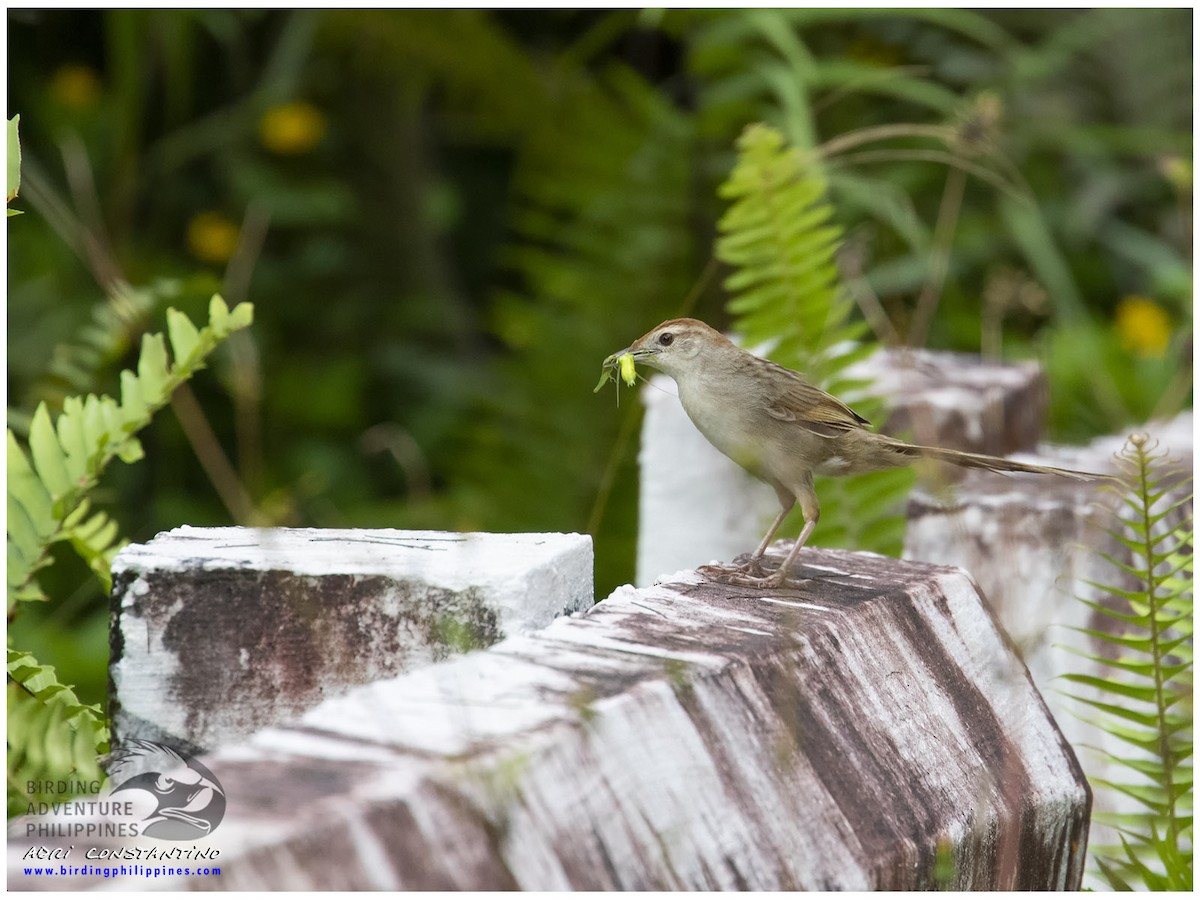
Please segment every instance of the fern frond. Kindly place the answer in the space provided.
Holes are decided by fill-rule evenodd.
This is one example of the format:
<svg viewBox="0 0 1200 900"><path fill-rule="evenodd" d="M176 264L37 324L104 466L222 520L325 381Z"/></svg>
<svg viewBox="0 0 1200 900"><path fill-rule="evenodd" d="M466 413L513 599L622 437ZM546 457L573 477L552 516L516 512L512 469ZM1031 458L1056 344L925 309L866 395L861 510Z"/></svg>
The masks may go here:
<svg viewBox="0 0 1200 900"><path fill-rule="evenodd" d="M137 372L121 372L121 402L107 396L67 397L58 418L53 421L46 403L40 403L30 423L27 453L10 429L7 434L8 504L8 610L21 601L43 599L35 574L50 562L49 547L58 542L69 542L108 590L111 586L111 563L120 545L117 524L102 512L93 512L87 496L114 457L130 463L142 457L142 448L135 435L170 398L172 391L204 366L206 357L226 337L251 323L253 311L248 303L230 310L218 295L210 301L208 325L199 330L185 316L172 308L167 312L170 355L163 334L144 335ZM83 704L70 686L61 683L53 667L40 664L30 653L8 649L9 706L8 810L21 812L22 789L28 782L80 773L88 782L100 777L96 756L107 749L108 731L100 706Z"/></svg>
<svg viewBox="0 0 1200 900"><path fill-rule="evenodd" d="M100 782L104 776L98 764L98 754L108 750L108 731L102 718L89 714L72 716L72 703L61 700L46 703L29 694L24 687L10 681L7 701L7 776L8 780L7 809L9 817L27 813L31 804L43 799L61 801L64 797L56 792L29 791L29 785L68 778L73 781ZM82 706L86 710L98 714L98 707Z"/></svg>
<svg viewBox="0 0 1200 900"><path fill-rule="evenodd" d="M169 361L166 342L161 334L145 335L137 371L121 373L121 402L107 396L67 397L57 420L52 422L46 403L40 404L30 423L28 456L12 432L8 430L8 603L41 598L34 580L37 571L49 563L48 548L58 541L69 541L97 574L107 581L107 566L116 550L117 528L103 515L88 516L86 496L114 457L130 463L142 457L142 448L134 434L148 424L153 414L168 401L173 390L204 366L205 357L228 335L251 324L253 307L245 303L230 311L218 295L211 298L208 326L198 331L183 314L168 310L168 325L174 361Z"/></svg>
<svg viewBox="0 0 1200 900"><path fill-rule="evenodd" d="M839 56L821 56L810 51L804 40L809 29L825 24L844 24L878 15L878 10L862 9L746 9L729 12L691 15L694 26L688 38L690 67L700 85L699 112L706 131L727 134L734 124L763 119L782 128L790 141L807 150L815 146L812 113L815 97L827 95L871 94L895 98L938 115L950 114L959 104L958 96L938 81L906 67L881 68ZM1013 38L983 15L965 10L907 10L892 12L899 18L925 21L930 25L1007 56L1017 47Z"/></svg>
<svg viewBox="0 0 1200 900"><path fill-rule="evenodd" d="M1090 690L1090 695L1066 694L1092 711L1090 719L1108 735L1140 752L1131 757L1103 751L1108 761L1136 778L1128 781L1094 777L1089 779L1098 790L1132 799L1142 811L1109 818L1117 829L1121 847L1092 848L1099 873L1116 888L1180 889L1192 882L1192 665L1194 544L1191 491L1179 497L1182 474L1146 436L1134 435L1116 457L1122 481L1117 527L1107 530L1124 555L1098 554L1111 566L1120 585L1086 582L1108 600L1081 600L1112 628L1074 628L1101 651L1073 651L1095 665L1093 672L1064 675L1066 681Z"/></svg>
<svg viewBox="0 0 1200 900"><path fill-rule="evenodd" d="M866 324L853 317L854 303L839 284L836 257L841 234L825 196L825 183L812 155L789 146L780 132L762 124L749 126L738 141L738 161L719 193L732 204L720 221L716 255L734 269L724 284L732 296L727 308L736 315L734 326L748 345L772 344L771 359L804 373L817 384L836 394L862 393L866 385L843 376L845 370L873 349L864 339ZM899 510L915 479L911 471L900 469L846 478L821 478L817 487L826 509L813 540L898 555L903 543L904 519ZM866 394L855 408L868 418L882 415L882 403Z"/></svg>

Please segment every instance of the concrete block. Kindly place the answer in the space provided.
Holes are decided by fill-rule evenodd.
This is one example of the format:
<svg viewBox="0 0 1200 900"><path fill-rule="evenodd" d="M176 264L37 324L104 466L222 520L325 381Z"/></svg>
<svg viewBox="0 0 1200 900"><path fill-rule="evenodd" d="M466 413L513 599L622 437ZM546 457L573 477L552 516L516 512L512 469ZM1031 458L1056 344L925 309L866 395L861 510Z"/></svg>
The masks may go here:
<svg viewBox="0 0 1200 900"><path fill-rule="evenodd" d="M845 375L874 384L874 391L884 399L890 413L880 429L886 434L909 437L916 443L1001 456L1020 450L1033 450L1041 436L1047 407L1046 382L1039 363L1030 360L1000 363L990 362L974 354L887 347L847 369Z"/></svg>
<svg viewBox="0 0 1200 900"><path fill-rule="evenodd" d="M157 879L82 877L53 887L279 889L524 890L751 890L1076 889L1083 864L1090 795L1073 754L969 576L959 570L815 548L802 554L804 587L771 591L729 588L686 573L648 589L623 588L594 608L485 649L362 687L201 761L224 785L226 818L201 844L221 848L219 880L187 875ZM50 880L25 879L10 861L10 887L47 887ZM16 841L8 855L18 859L25 845ZM777 565L787 545L770 552Z"/></svg>
<svg viewBox="0 0 1200 900"><path fill-rule="evenodd" d="M203 528L182 527L121 551L114 565L110 671L115 744L134 738L164 742L191 753L227 744L273 723L294 718L321 701L359 685L439 660L456 651L489 645L504 637L540 628L556 616L589 607L594 600L590 536L555 534L464 534L387 530Z"/></svg>

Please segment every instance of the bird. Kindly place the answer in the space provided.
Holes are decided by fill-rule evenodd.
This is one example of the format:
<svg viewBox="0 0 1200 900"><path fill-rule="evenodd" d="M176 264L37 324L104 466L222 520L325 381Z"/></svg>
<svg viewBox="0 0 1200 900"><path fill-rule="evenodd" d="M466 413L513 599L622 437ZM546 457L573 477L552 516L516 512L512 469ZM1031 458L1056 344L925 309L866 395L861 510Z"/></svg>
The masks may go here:
<svg viewBox="0 0 1200 900"><path fill-rule="evenodd" d="M870 423L840 400L809 382L802 374L745 351L706 323L690 317L666 320L605 361L606 368L617 368L624 359L656 369L675 380L681 405L696 428L719 451L775 490L782 509L747 562L734 567L706 566L698 570L722 583L771 588L783 586L799 553L817 525L821 510L814 487L814 475L850 475L903 466L925 458L999 473L1029 473L1083 480L1103 479L1103 475L1025 463L994 456L908 443L869 429ZM787 515L798 503L803 520L802 531L781 566L769 574L762 566L762 557Z"/></svg>

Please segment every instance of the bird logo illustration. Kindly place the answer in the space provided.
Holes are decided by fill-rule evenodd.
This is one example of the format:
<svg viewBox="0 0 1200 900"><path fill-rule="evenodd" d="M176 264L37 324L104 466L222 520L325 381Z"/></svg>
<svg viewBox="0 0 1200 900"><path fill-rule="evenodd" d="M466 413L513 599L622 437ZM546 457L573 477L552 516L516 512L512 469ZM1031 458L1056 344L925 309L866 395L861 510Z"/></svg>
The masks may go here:
<svg viewBox="0 0 1200 900"><path fill-rule="evenodd" d="M132 740L113 753L108 769L111 784L118 785L110 791L113 799L132 804L130 818L140 823L140 834L150 837L171 840L193 840L206 837L218 826L225 813L226 801L223 789L213 774L194 759L186 758L169 747L143 740Z"/></svg>

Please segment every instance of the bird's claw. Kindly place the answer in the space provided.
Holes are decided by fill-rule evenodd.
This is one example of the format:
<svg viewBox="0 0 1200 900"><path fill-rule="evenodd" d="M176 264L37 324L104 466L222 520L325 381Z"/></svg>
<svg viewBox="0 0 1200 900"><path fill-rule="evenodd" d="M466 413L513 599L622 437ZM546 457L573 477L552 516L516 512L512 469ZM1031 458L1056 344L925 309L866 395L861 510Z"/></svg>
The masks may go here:
<svg viewBox="0 0 1200 900"><path fill-rule="evenodd" d="M734 565L708 565L699 567L696 572L717 583L733 586L763 588L782 588L788 580L787 573L780 569L770 572L763 568L759 560L747 557L737 557ZM809 583L807 579L794 582L788 586L799 587Z"/></svg>

